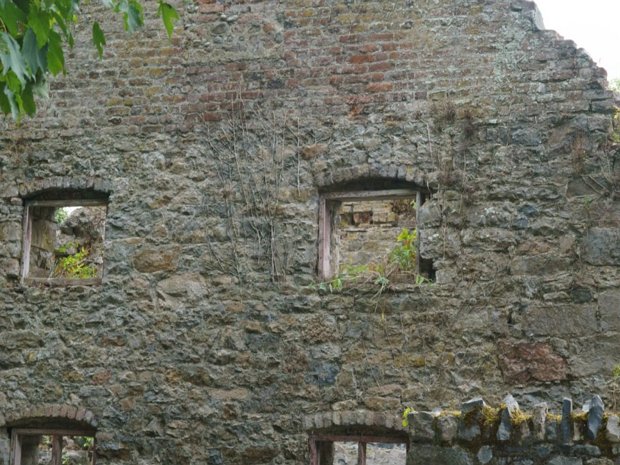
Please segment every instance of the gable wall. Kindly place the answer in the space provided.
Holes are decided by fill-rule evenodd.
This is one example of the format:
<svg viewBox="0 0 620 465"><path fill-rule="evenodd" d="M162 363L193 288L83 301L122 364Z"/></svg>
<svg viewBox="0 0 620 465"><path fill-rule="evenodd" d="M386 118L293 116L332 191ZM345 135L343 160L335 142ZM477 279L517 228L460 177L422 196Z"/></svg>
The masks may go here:
<svg viewBox="0 0 620 465"><path fill-rule="evenodd" d="M69 403L98 415L104 463L270 463L307 463L307 442L300 415L334 409L398 412L404 402L428 409L479 394L496 401L509 389L524 404L601 392L617 361L618 313L618 204L609 198L616 165L607 144L612 104L602 71L570 43L538 28L532 3L519 1L290 1L184 3L182 22L170 44L154 17L146 30L127 39L116 22L106 21L110 41L103 61L97 61L85 30L69 59L69 76L52 82L52 97L37 117L16 127L5 120L0 158L0 370L0 411L41 403ZM319 191L364 178L408 181L436 192L420 213L421 253L436 263L437 284L378 292L375 286L345 288L343 293L324 293L316 278ZM109 192L104 281L101 287L34 288L19 283L24 197L47 187L100 187ZM105 10L92 10L92 18L106 18Z"/></svg>

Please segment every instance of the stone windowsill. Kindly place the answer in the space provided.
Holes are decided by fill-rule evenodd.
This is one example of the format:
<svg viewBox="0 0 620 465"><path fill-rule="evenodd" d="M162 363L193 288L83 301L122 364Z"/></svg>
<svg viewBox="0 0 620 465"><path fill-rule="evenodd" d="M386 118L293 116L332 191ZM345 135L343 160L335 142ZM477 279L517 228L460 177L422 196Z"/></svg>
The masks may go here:
<svg viewBox="0 0 620 465"><path fill-rule="evenodd" d="M102 279L99 277L95 278L81 279L53 278L39 278L29 277L23 279L23 284L27 286L50 287L63 287L86 286L98 286L102 284Z"/></svg>

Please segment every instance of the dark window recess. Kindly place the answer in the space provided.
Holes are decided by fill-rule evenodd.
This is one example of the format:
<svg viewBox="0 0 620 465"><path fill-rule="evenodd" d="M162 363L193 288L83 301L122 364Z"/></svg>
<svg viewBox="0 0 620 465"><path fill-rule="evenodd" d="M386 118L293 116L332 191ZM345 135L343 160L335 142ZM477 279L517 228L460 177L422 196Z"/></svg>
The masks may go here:
<svg viewBox="0 0 620 465"><path fill-rule="evenodd" d="M13 429L11 437L11 465L95 465L95 442L94 433L89 431L52 429Z"/></svg>
<svg viewBox="0 0 620 465"><path fill-rule="evenodd" d="M26 280L60 284L69 284L77 282L81 284L97 283L101 280L103 269L103 251L107 205L107 197L93 198L75 198L73 194L66 197L53 199L45 198L41 199L37 198L26 200L25 205L22 276Z"/></svg>
<svg viewBox="0 0 620 465"><path fill-rule="evenodd" d="M407 454L407 439L399 436L392 437L388 436L384 437L374 436L322 435L310 437L310 447L311 465L338 465L342 464L353 465L371 465L377 463L388 463L392 465L405 465Z"/></svg>
<svg viewBox="0 0 620 465"><path fill-rule="evenodd" d="M402 188L397 189L333 192L322 193L320 204L319 225L319 274L322 279L329 279L340 274L371 273L393 279L400 276L405 282L415 280L418 275L429 280L434 280L434 270L430 259L421 257L419 251L419 233L417 225L417 208L429 198L429 193L419 190Z"/></svg>

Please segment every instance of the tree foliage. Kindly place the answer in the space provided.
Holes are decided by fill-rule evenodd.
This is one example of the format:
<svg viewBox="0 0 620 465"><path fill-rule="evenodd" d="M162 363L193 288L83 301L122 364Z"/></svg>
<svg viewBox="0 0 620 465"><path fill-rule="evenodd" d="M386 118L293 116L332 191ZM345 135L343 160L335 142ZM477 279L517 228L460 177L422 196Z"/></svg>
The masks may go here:
<svg viewBox="0 0 620 465"><path fill-rule="evenodd" d="M620 93L620 78L618 79L612 79L610 82L610 89L615 92L618 93Z"/></svg>
<svg viewBox="0 0 620 465"><path fill-rule="evenodd" d="M26 114L32 116L36 111L35 96L46 96L48 76L66 72L64 53L65 49L74 45L72 27L78 21L80 0L0 0L0 112L11 115L16 120ZM144 21L143 7L139 0L102 0L111 10L121 16L126 31L133 32L142 26ZM179 18L177 11L164 0L158 0L158 13L170 38L175 23ZM94 21L92 25L92 41L101 59L106 42L105 35L98 22Z"/></svg>

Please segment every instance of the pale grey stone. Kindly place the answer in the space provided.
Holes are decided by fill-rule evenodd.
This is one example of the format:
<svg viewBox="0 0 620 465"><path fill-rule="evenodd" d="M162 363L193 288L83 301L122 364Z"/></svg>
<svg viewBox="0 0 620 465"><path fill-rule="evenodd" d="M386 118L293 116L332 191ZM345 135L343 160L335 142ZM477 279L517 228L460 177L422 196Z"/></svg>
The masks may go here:
<svg viewBox="0 0 620 465"><path fill-rule="evenodd" d="M605 432L607 440L613 443L620 443L620 416L614 414L609 416L607 420L607 423Z"/></svg>
<svg viewBox="0 0 620 465"><path fill-rule="evenodd" d="M545 438L546 424L546 419L548 412L548 408L547 403L542 403L538 404L534 407L532 419L533 434L535 439L542 442Z"/></svg>
<svg viewBox="0 0 620 465"><path fill-rule="evenodd" d="M604 411L604 405L602 400L600 396L596 395L591 399L588 412L587 421L587 429L586 436L590 439L595 439L602 424Z"/></svg>
<svg viewBox="0 0 620 465"><path fill-rule="evenodd" d="M478 462L479 460L480 464L484 465L491 461L493 457L493 451L491 447L489 446L484 446L479 449L479 450L477 454Z"/></svg>

